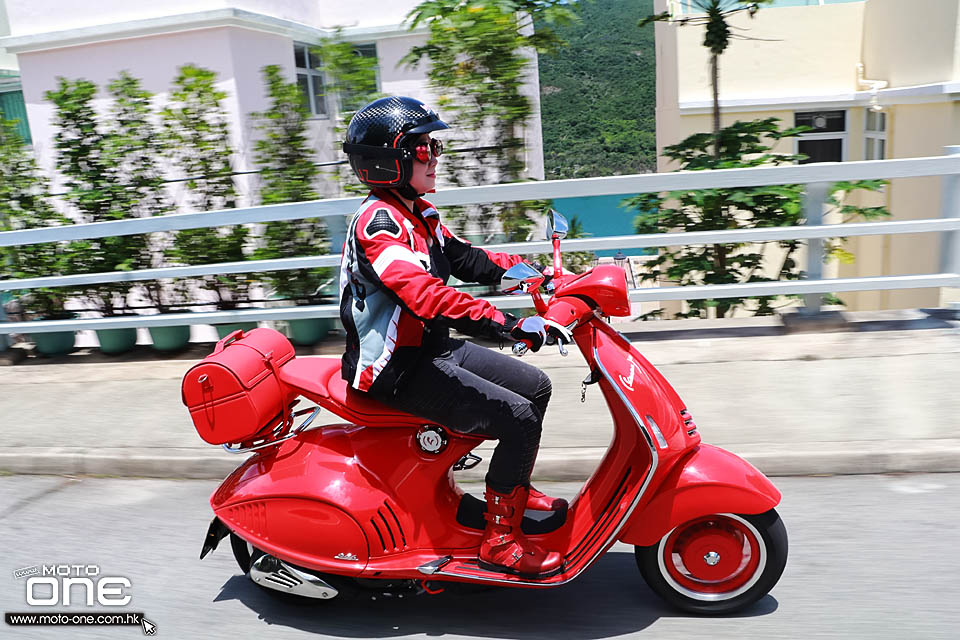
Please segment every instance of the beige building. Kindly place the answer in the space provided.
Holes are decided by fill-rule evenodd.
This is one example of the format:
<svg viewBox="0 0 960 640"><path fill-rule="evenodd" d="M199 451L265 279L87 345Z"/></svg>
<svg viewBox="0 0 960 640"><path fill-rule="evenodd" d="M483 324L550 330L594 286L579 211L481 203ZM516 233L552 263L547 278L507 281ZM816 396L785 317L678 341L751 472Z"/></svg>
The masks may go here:
<svg viewBox="0 0 960 640"><path fill-rule="evenodd" d="M784 127L803 123L816 129L800 138L782 143L778 151L808 154L810 161L847 161L944 155L944 146L960 143L960 0L778 0L762 7L753 19L743 12L730 19L737 32L757 40L734 39L720 60L720 101L723 123L777 116ZM712 99L709 78L708 51L702 46L703 26L658 23L656 27L657 71L657 151L694 133L711 130ZM852 264L833 264L824 269L828 277L855 277L933 273L939 272L940 239L937 233L851 238L845 247L857 257ZM941 178L896 179L880 193L860 196L863 205L885 204L896 221L940 216ZM938 288L850 293L841 295L851 311L940 306L942 293ZM655 12L670 10L674 16L691 14L691 0L655 0ZM660 157L658 171L677 170Z"/></svg>

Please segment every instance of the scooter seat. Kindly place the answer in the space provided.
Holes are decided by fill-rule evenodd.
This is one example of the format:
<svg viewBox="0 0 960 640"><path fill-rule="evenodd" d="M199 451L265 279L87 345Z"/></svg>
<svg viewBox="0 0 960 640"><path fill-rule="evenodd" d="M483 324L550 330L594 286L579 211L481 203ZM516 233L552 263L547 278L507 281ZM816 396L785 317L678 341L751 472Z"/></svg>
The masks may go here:
<svg viewBox="0 0 960 640"><path fill-rule="evenodd" d="M281 381L302 393L306 397L339 416L358 425L375 427L420 426L428 422L422 418L388 407L364 394L348 387L341 375L341 362L339 358L318 357L292 358L278 370Z"/></svg>

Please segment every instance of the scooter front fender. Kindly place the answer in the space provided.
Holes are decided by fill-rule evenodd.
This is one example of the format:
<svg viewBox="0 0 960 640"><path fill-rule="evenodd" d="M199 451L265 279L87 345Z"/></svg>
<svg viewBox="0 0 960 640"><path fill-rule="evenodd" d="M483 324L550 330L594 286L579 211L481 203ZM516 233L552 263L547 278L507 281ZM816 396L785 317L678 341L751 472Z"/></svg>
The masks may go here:
<svg viewBox="0 0 960 640"><path fill-rule="evenodd" d="M737 455L715 446L702 444L678 462L664 479L647 505L634 513L620 537L621 542L642 546L652 545L677 526L692 519L715 513L757 514L765 512L780 503L781 493L761 472Z"/></svg>

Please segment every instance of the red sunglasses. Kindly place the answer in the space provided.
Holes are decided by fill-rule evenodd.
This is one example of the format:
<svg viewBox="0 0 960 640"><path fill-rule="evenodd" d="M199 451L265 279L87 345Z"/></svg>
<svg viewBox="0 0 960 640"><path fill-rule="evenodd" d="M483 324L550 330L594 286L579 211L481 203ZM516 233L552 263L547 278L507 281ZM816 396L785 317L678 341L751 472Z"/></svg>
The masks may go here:
<svg viewBox="0 0 960 640"><path fill-rule="evenodd" d="M438 139L431 139L428 141L419 143L415 147L416 156L419 161L423 163L428 163L431 157L438 157L442 155L443 151L443 143Z"/></svg>

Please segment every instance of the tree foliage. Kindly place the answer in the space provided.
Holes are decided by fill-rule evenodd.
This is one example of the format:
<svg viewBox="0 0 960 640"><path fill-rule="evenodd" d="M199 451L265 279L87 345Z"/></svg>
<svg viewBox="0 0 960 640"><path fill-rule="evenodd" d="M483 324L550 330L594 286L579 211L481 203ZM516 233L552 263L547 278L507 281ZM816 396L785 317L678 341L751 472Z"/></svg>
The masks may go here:
<svg viewBox="0 0 960 640"><path fill-rule="evenodd" d="M134 187L134 182L143 176L130 174L130 162L135 162L137 142L128 125L115 122L108 128L100 126L93 104L97 89L93 83L84 79L70 80L60 77L57 90L48 91L44 96L55 105L54 125L58 128L54 138L58 168L66 180L67 193L66 198L74 207L77 223L91 223L136 218L144 192ZM135 270L148 266L150 258L146 238L143 234L89 239L75 242L71 245L71 271L75 273L97 273L121 270ZM131 287L130 283L104 283L85 287L85 296L107 317L124 311ZM114 117L127 116L141 108L144 98L137 94L128 76L112 86L129 100L114 104Z"/></svg>
<svg viewBox="0 0 960 640"><path fill-rule="evenodd" d="M53 208L46 198L49 183L40 173L32 154L17 131L16 121L0 118L0 175L5 176L0 182L0 231L42 228L70 224L70 220ZM70 273L69 251L64 243L43 243L0 248L0 279L18 279L66 275ZM19 292L21 303L26 311L42 318L55 318L63 314L65 301L71 292L63 288L38 288Z"/></svg>
<svg viewBox="0 0 960 640"><path fill-rule="evenodd" d="M377 59L359 55L355 45L343 39L341 28L311 51L320 61L320 67L327 80L326 88L329 95L335 96L338 103L337 115L334 127L337 148L335 152L340 153L339 142L343 138L349 123L356 111L365 105L382 96L377 87ZM333 173L338 183L346 193L366 193L367 187L356 182L349 164L337 165Z"/></svg>
<svg viewBox="0 0 960 640"><path fill-rule="evenodd" d="M523 173L525 128L533 114L531 99L522 92L526 75L531 72L532 52L554 51L561 43L552 27L572 21L573 15L565 0L424 0L408 16L409 27L427 26L429 36L425 44L411 49L404 61L414 67L429 59L428 79L446 119L463 134L448 146L490 147L487 151L449 156L446 172L458 186L517 181ZM489 220L496 219L508 237L524 238L534 223L527 214L530 203L481 205L471 216L472 222L490 232ZM535 21L540 28L532 29Z"/></svg>
<svg viewBox="0 0 960 640"><path fill-rule="evenodd" d="M639 211L634 224L637 233L739 229L798 225L804 222L803 185L794 184L743 188L721 188L676 191L663 194L645 194L628 199L626 203ZM650 271L643 276L644 280L664 279L682 285L712 285L799 279L804 275L795 259L802 241L785 240L759 243L718 244L664 248L650 265ZM778 140L798 135L807 129L803 127L780 130L776 117L746 122L737 122L720 130L718 139L711 133L698 133L664 149L664 155L679 163L682 170L726 169L777 165L796 162L804 156L773 153L771 149ZM715 307L718 317L730 316L737 309L751 310L758 315L772 315L775 296L688 301L690 311L678 313L676 317L706 317L707 307ZM846 202L845 194L857 190L877 191L885 183L879 180L833 183L827 204L838 208L846 219L860 218L869 219L890 215L884 207L860 207ZM769 263L779 253L780 266L771 270ZM832 255L838 256L843 249L834 241Z"/></svg>
<svg viewBox="0 0 960 640"><path fill-rule="evenodd" d="M163 132L174 166L188 178L186 184L192 207L200 212L236 207L236 193L232 175L230 138L226 114L222 104L227 94L215 87L216 75L213 71L188 64L179 68L168 104L162 111ZM169 257L176 262L187 265L240 261L245 259L244 249L249 230L241 224L229 227L182 230L176 233ZM220 274L198 278L198 285L217 294L219 309L230 309L249 296L250 281L248 274Z"/></svg>
<svg viewBox="0 0 960 640"><path fill-rule="evenodd" d="M320 198L313 186L318 172L313 160L307 134L309 113L296 83L284 81L280 66L268 65L262 69L271 106L265 111L251 114L261 135L255 144L255 162L260 168L263 181L260 191L261 203L268 204L311 201ZM286 258L321 254L327 252L327 234L325 226L320 219L296 220L267 222L263 234L263 245L254 252L254 259ZM328 268L316 268L267 272L262 276L279 295L309 303L332 271Z"/></svg>
<svg viewBox="0 0 960 640"><path fill-rule="evenodd" d="M117 171L119 194L129 212L138 217L146 217L166 214L173 209L164 191L164 179L159 164L165 147L153 122L152 94L141 87L140 80L123 70L107 87L112 101L104 126L106 137L106 148ZM155 280L143 283L147 298L162 311L171 303L185 301L185 296L179 283L165 287ZM166 232L150 235L150 251L152 255L143 262L154 261L156 266L162 266L162 256L170 241L171 235Z"/></svg>
<svg viewBox="0 0 960 640"><path fill-rule="evenodd" d="M540 88L545 172L547 179L574 178L651 172L656 170L655 110L656 94L656 67L654 34L652 29L636 29L636 22L653 12L653 0L595 0L572 5L580 19L556 28L557 35L570 45L539 56Z"/></svg>

